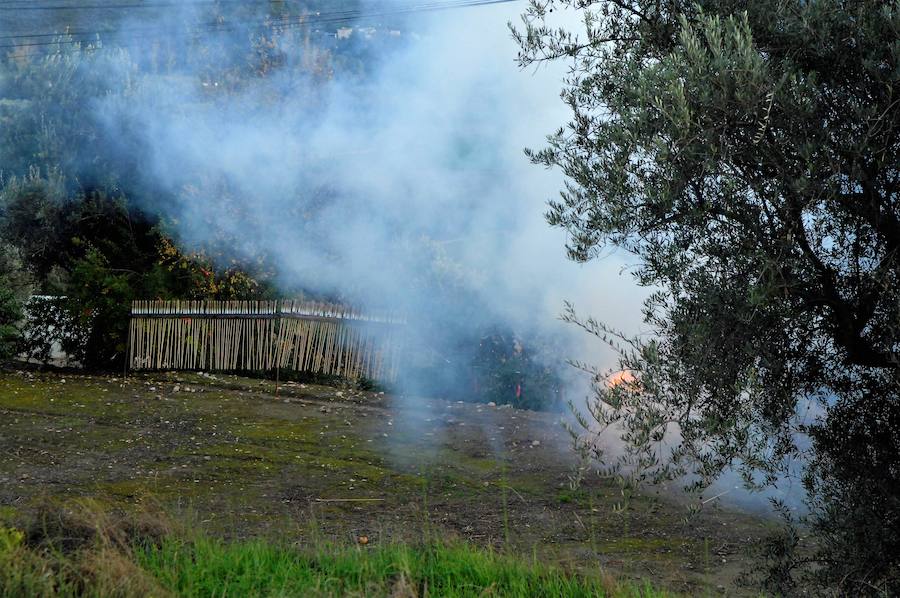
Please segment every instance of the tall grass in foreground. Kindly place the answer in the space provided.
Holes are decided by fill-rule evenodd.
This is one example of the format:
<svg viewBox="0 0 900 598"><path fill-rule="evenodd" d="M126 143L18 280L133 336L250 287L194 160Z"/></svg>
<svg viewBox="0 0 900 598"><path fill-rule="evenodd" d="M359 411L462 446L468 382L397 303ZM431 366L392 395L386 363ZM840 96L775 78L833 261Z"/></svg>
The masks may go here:
<svg viewBox="0 0 900 598"><path fill-rule="evenodd" d="M397 545L364 549L321 549L311 553L258 541L232 544L206 539L189 543L168 540L159 547L138 551L137 560L144 569L179 596L346 596L438 596L447 597L510 596L528 598L539 596L580 597L597 596L638 597L663 596L648 588L620 587L566 574L558 570L476 549L463 545L436 545L417 547Z"/></svg>
<svg viewBox="0 0 900 598"><path fill-rule="evenodd" d="M103 515L97 521L84 520L84 513L66 512L37 520L22 531L0 526L0 597L40 596L59 597L198 597L387 596L398 598L508 596L513 597L571 597L652 598L671 596L648 587L617 583L606 577L584 577L531 561L460 544L339 546L322 544L307 548L259 540L229 542L194 533L175 532L171 527L151 521L121 522Z"/></svg>

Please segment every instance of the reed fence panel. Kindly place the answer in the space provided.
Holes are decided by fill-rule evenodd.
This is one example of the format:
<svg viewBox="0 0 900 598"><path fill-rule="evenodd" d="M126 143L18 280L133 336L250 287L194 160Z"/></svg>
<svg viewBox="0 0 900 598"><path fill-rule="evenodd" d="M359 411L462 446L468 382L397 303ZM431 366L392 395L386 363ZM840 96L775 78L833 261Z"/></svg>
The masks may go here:
<svg viewBox="0 0 900 598"><path fill-rule="evenodd" d="M132 306L129 334L129 363L132 370L258 371L278 369L338 376L350 379L365 378L389 382L395 380L398 372L399 329L405 322L394 313L364 312L347 306L311 301L135 301Z"/></svg>

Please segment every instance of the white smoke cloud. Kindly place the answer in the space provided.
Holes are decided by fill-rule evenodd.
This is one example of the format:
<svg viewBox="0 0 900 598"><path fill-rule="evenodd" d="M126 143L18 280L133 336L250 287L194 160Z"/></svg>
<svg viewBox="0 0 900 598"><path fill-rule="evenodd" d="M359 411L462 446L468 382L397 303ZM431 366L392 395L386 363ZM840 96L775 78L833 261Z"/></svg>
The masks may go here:
<svg viewBox="0 0 900 598"><path fill-rule="evenodd" d="M216 90L228 85L216 69L184 68L139 78L129 94L113 94L95 104L95 115L110 139L120 140L119 151L138 162L151 198L148 208L176 219L176 232L187 246L209 242L221 231L234 241L234 257L263 252L276 263L283 283L341 295L353 301L425 312L447 308L440 295L463 289L485 310L482 318L565 339L559 359L577 359L603 368L615 366L615 355L594 338L558 320L565 301L573 302L581 315L592 315L629 334L641 333L641 306L647 290L637 287L627 270L636 259L620 252L586 264L576 264L565 257L565 232L550 228L543 217L547 202L563 187L562 174L529 164L522 148L543 146L545 136L566 122L571 114L559 97L566 64L551 64L522 72L514 63L517 49L507 27L524 7L515 4L454 10L411 17L401 31L401 43L366 58L372 74L362 77L341 72L324 85L306 71L288 68L224 94ZM724 500L758 505L760 498L739 492L740 480L728 474L713 490L729 492ZM289 64L315 64L319 57L314 45L305 44L290 45ZM158 26L201 19L199 14L164 15L159 22L123 23L123 27ZM210 34L209 45L220 48L246 35L239 31L231 35ZM110 60L109 80L120 81L131 73ZM463 334L474 322L454 321L453 314L444 323ZM588 387L583 379L566 395L577 402ZM576 14L556 15L567 26L575 25ZM150 47L137 49L144 58L157 52ZM152 202L156 196L167 197L163 206ZM771 495L790 499L791 490Z"/></svg>
<svg viewBox="0 0 900 598"><path fill-rule="evenodd" d="M565 258L565 233L549 228L543 217L546 202L562 187L562 175L530 164L521 150L542 145L545 135L567 121L567 108L560 99L563 65L521 72L514 61L517 49L506 25L522 7L506 5L445 11L410 19L403 30L404 46L372 57L373 77L339 77L322 87L288 74L261 79L237 93L216 95L198 83L201 74L186 80L166 76L147 80L128 99L112 98L98 106L98 113L111 130L139 131L127 149L145 157L151 178L177 198L178 233L188 242L205 242L213 231L223 230L239 240L234 251L263 251L274 259L284 280L366 301L389 301L413 311L438 309L440 288L415 288L423 269L435 268L435 257L423 258L423 237L444 256L443 265L497 317L521 328L564 334L571 340L568 356L613 365L613 356L587 337L556 320L566 300L632 334L639 329L642 292L623 271L629 256L615 255L581 266ZM183 174L201 172L214 184L194 192L185 191ZM324 205L314 205L316 193L326 187L333 198ZM220 181L229 191L219 196Z"/></svg>

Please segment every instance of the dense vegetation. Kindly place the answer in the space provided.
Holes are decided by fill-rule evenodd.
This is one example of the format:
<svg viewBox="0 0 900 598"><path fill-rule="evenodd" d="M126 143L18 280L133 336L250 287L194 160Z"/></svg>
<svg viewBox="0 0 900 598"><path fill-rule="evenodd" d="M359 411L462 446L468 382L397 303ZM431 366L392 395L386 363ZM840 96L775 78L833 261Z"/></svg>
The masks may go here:
<svg viewBox="0 0 900 598"><path fill-rule="evenodd" d="M625 383L610 387L601 383L606 373L593 371L598 382L592 416L620 431L630 449L620 463L641 476L659 479L691 474L701 487L730 467L740 468L750 486L771 485L801 457L811 513L806 522L816 538L808 552L798 549L799 535L789 532L774 553L770 588L788 594L808 587L857 595L900 593L900 234L900 3L772 0L761 2L654 0L603 1L533 0L518 35L523 66L544 60L564 60L573 66L563 94L573 113L571 123L550 138L548 148L530 154L538 164L560 167L570 180L560 198L550 203L549 222L570 232L570 256L587 261L609 244L627 249L641 258L636 280L659 290L646 305L646 321L656 330L653 340L624 338L597 320L568 317L621 349L620 368L630 373ZM554 29L551 12L573 7L585 21L579 30Z"/></svg>

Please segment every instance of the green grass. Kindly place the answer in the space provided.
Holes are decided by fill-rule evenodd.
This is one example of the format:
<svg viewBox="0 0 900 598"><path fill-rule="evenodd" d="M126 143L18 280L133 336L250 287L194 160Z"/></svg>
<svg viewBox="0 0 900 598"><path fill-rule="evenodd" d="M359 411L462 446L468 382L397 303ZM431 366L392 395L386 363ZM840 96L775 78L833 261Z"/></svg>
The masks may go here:
<svg viewBox="0 0 900 598"><path fill-rule="evenodd" d="M146 549L137 553L137 560L143 568L180 596L194 597L217 596L307 596L311 595L420 596L472 597L489 595L518 597L549 596L573 597L590 596L661 596L651 590L633 587L607 588L600 581L567 574L559 570L461 545L433 545L421 547L398 545L373 548L327 548L309 552L259 541L234 544L205 539L188 543L168 540L159 547Z"/></svg>
<svg viewBox="0 0 900 598"><path fill-rule="evenodd" d="M397 598L506 596L529 598L533 596L643 598L669 596L650 587L616 583L604 576L584 577L532 561L507 556L461 544L437 544L411 545L295 547L262 540L226 541L199 535L189 540L169 533L154 539L130 539L123 544L121 536L99 533L79 546L66 548L30 533L0 527L0 596L98 597L163 596L203 597L388 596Z"/></svg>

